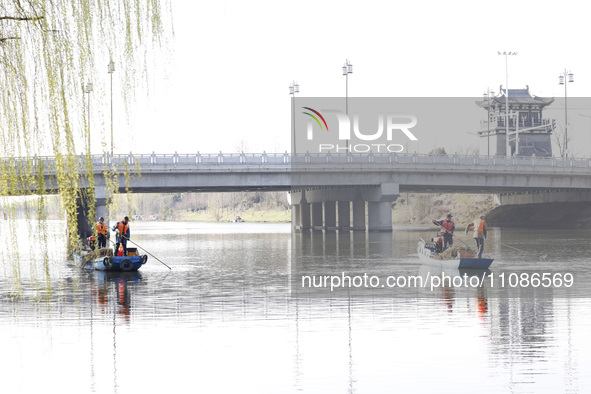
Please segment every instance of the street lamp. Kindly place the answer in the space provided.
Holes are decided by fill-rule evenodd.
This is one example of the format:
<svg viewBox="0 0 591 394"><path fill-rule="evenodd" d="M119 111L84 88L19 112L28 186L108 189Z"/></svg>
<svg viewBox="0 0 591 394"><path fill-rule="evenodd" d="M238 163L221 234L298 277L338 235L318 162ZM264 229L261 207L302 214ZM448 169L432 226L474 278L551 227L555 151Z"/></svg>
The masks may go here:
<svg viewBox="0 0 591 394"><path fill-rule="evenodd" d="M490 156L490 98L494 96L494 91L490 90L490 88L486 88L488 89L483 93L484 98L487 100L487 111L488 115L487 122L487 156Z"/></svg>
<svg viewBox="0 0 591 394"><path fill-rule="evenodd" d="M113 128L113 74L115 70L115 62L114 62L111 57L109 64L108 65L108 73L110 74L111 92L111 100L110 98L111 104L111 157L113 154L114 149Z"/></svg>
<svg viewBox="0 0 591 394"><path fill-rule="evenodd" d="M349 61L348 58L342 68L343 75L346 77L346 113L348 116L348 75L353 73L353 66Z"/></svg>
<svg viewBox="0 0 591 394"><path fill-rule="evenodd" d="M90 94L93 90L93 84L89 81L84 87L84 92L88 94L88 108L87 106L88 112L88 153L90 156L91 150L91 140L90 135L91 131L90 124Z"/></svg>
<svg viewBox="0 0 591 394"><path fill-rule="evenodd" d="M565 69L563 73L559 75L559 84L564 85L565 91L565 130L564 145L564 149L565 157L568 158L568 127L567 104L567 84L573 82L574 82L574 75L569 71ZM565 80L568 76L568 82Z"/></svg>
<svg viewBox="0 0 591 394"><path fill-rule="evenodd" d="M298 84L294 81L293 81L289 88L290 95L292 95L292 110L293 132L293 152L295 155L296 151L296 139L295 118L295 94L300 92L299 91L299 84Z"/></svg>
<svg viewBox="0 0 591 394"><path fill-rule="evenodd" d="M348 116L348 75L353 73L353 67L349 60L347 58L346 61L342 68L342 72L346 79L346 113ZM348 150L349 140L346 140L346 146L348 152Z"/></svg>
<svg viewBox="0 0 591 394"><path fill-rule="evenodd" d="M517 55L517 52L508 52L506 51L502 52L498 51L498 55L504 55L506 62L506 85L505 89L506 95L505 99L506 109L505 119L506 129L506 156L511 156L510 150L509 137L509 112L508 97L509 93L508 76L508 56L513 56Z"/></svg>

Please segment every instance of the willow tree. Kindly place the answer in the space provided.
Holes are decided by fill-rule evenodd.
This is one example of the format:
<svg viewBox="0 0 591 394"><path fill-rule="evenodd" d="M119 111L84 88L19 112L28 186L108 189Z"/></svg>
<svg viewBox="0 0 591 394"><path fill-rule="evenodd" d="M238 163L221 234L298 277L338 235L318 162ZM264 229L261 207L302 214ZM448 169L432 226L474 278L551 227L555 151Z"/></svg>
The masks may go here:
<svg viewBox="0 0 591 394"><path fill-rule="evenodd" d="M91 113L85 103L84 85L89 81L94 81L94 101L108 102L107 65L110 59L119 65L115 78L121 88L126 114L130 113L138 87L147 90L149 76L161 59L165 58L169 40L172 36L172 21L169 0L0 0L0 142L1 170L0 189L1 209L11 217L15 215L7 196L26 193L43 194L47 187L43 175L43 161L36 159L41 156L54 156L56 161L54 182L66 215L69 231L69 246L73 247L77 242L76 219L76 199L81 197L81 187L92 188L92 176L80 175L77 153L87 152L86 174L92 174L90 151L85 144L89 135L88 119L108 118L101 106L95 106ZM99 136L106 147L105 126L92 129L93 139ZM43 198L38 198L38 218L43 221Z"/></svg>

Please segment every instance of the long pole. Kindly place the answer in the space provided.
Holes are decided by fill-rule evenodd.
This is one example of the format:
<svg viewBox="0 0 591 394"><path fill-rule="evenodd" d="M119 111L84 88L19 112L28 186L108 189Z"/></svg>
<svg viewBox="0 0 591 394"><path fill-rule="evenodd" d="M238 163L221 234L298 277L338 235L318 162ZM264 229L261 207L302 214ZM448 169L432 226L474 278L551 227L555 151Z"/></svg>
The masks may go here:
<svg viewBox="0 0 591 394"><path fill-rule="evenodd" d="M568 78L567 71L565 68L564 75L565 96L565 137L564 141L565 151L565 157L568 158L568 132L567 101L567 90Z"/></svg>
<svg viewBox="0 0 591 394"><path fill-rule="evenodd" d="M111 112L111 156L113 155L114 149L113 130L113 74L111 71L110 80L110 85L111 90L110 92L111 98L110 96Z"/></svg>
<svg viewBox="0 0 591 394"><path fill-rule="evenodd" d="M91 133L90 116L90 91L88 91L88 134L88 153L90 157L91 151L91 136L90 138Z"/></svg>
<svg viewBox="0 0 591 394"><path fill-rule="evenodd" d="M487 121L487 156L490 156L490 93L491 95L490 89L487 89L487 112L488 116Z"/></svg>
<svg viewBox="0 0 591 394"><path fill-rule="evenodd" d="M348 117L348 73L344 76L346 76L346 113Z"/></svg>
<svg viewBox="0 0 591 394"><path fill-rule="evenodd" d="M293 151L294 155L297 151L296 150L296 136L295 117L295 86L294 88L294 92L292 95L292 110L293 130Z"/></svg>
<svg viewBox="0 0 591 394"><path fill-rule="evenodd" d="M487 110L488 114L487 123L487 156L490 156L490 99L491 98L487 97Z"/></svg>
<svg viewBox="0 0 591 394"><path fill-rule="evenodd" d="M347 68L346 80L346 114L348 117L348 70ZM346 151L348 154L349 141L347 138L346 143ZM348 60L346 66L347 67L348 67Z"/></svg>
<svg viewBox="0 0 591 394"><path fill-rule="evenodd" d="M509 93L508 78L508 56L507 52L505 52L506 62L506 96L505 100L506 104L506 117L505 121L506 125L506 156L511 156L510 146L509 141L509 112L508 97Z"/></svg>
<svg viewBox="0 0 591 394"><path fill-rule="evenodd" d="M170 267L162 261L148 251L144 248L139 245L127 237L121 234L118 234L122 237L126 239L130 242L137 246L143 250L149 255L171 270L171 267ZM109 241L113 242L112 240Z"/></svg>

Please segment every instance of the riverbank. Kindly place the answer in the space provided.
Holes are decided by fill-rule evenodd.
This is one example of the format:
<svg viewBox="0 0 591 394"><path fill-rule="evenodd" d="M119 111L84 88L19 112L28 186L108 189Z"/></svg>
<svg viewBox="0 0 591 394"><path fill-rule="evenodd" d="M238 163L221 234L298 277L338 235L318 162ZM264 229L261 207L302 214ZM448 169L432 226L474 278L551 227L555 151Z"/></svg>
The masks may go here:
<svg viewBox="0 0 591 394"><path fill-rule="evenodd" d="M205 210L196 212L187 211L181 212L175 215L174 221L201 222L231 222L238 216L245 222L254 223L287 223L291 222L291 210L268 210L264 211L251 209L237 214L230 212L219 213L219 212Z"/></svg>

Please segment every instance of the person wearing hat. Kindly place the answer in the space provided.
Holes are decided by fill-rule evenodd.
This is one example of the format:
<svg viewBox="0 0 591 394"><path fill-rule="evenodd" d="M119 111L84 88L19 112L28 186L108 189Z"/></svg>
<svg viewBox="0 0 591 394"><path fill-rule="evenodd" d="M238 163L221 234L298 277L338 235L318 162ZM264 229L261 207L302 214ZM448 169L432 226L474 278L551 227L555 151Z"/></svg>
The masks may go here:
<svg viewBox="0 0 591 394"><path fill-rule="evenodd" d="M453 233L455 229L455 225L453 221L452 222L452 217L451 213L447 214L447 215L445 220L437 221L433 220L434 224L441 227L441 233L443 237L443 246L442 251L445 251L449 247L453 246Z"/></svg>
<svg viewBox="0 0 591 394"><path fill-rule="evenodd" d="M475 240L478 252L478 258L482 258L482 256L484 249L484 242L487 236L487 227L486 223L484 219L484 215L482 215L477 219L468 225L465 230L465 234L468 234L469 229L473 227L474 232L473 233L473 237Z"/></svg>
<svg viewBox="0 0 591 394"><path fill-rule="evenodd" d="M98 222L96 224L96 230L98 238L98 248L104 248L106 247L107 237L107 227L103 217L100 217Z"/></svg>
<svg viewBox="0 0 591 394"><path fill-rule="evenodd" d="M127 241L130 237L130 232L129 219L126 215L123 220L116 223L112 229L116 234L115 256L116 256L120 245L124 246L123 247L123 252L124 256L127 256Z"/></svg>

